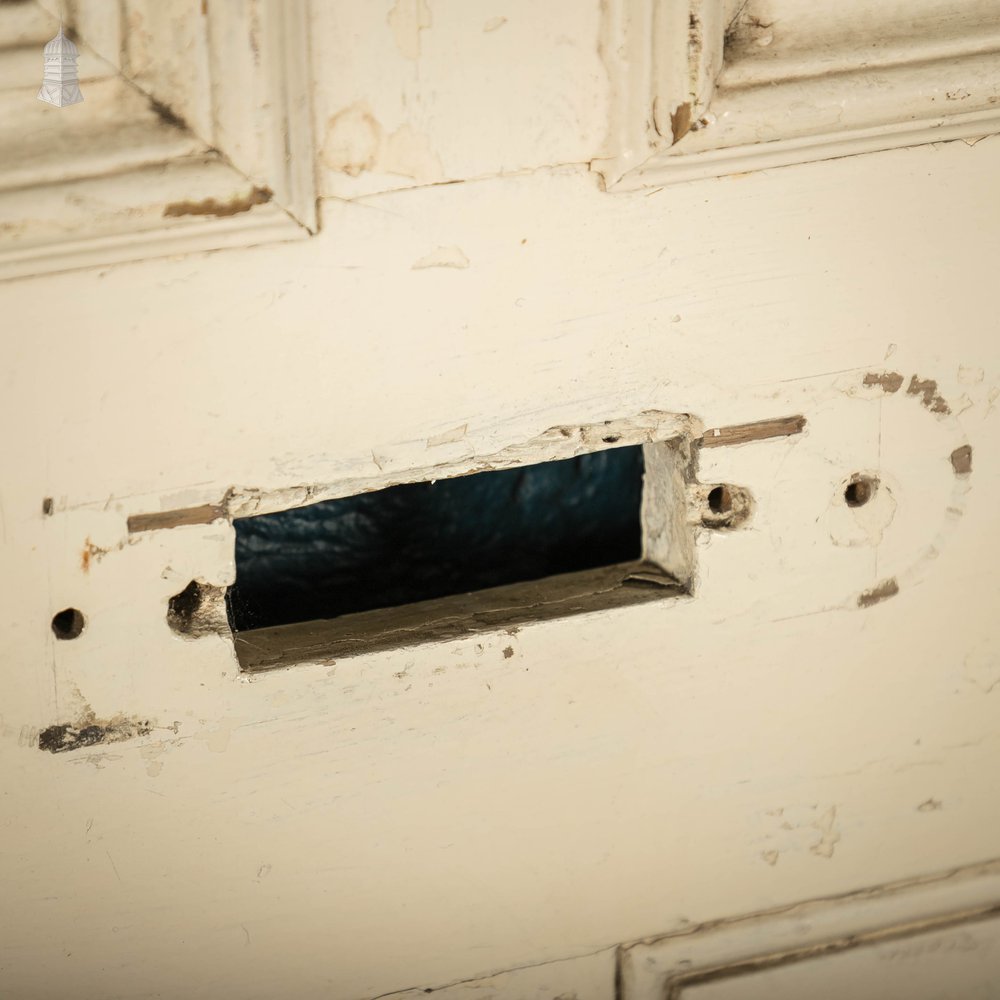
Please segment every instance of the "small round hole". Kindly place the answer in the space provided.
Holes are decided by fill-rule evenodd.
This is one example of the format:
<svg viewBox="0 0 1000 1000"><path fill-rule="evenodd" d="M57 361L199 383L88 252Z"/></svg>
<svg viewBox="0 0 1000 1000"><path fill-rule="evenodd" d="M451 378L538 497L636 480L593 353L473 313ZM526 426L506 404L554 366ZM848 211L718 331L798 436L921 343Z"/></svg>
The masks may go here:
<svg viewBox="0 0 1000 1000"><path fill-rule="evenodd" d="M729 513L732 509L732 499L729 488L724 485L720 485L713 488L708 495L708 506L712 513L717 514L724 514Z"/></svg>
<svg viewBox="0 0 1000 1000"><path fill-rule="evenodd" d="M64 640L75 639L81 635L85 627L86 622L84 616L77 608L67 608L53 616L51 624L52 630L57 639Z"/></svg>
<svg viewBox="0 0 1000 1000"><path fill-rule="evenodd" d="M877 484L875 480L864 476L857 476L845 487L844 496L847 506L854 508L863 506L869 502L876 492Z"/></svg>

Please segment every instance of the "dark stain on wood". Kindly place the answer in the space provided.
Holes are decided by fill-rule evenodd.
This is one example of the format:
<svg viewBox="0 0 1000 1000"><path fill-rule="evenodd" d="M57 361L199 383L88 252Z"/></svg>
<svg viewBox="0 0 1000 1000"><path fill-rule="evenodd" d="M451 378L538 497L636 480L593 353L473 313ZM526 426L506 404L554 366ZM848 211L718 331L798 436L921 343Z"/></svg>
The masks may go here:
<svg viewBox="0 0 1000 1000"><path fill-rule="evenodd" d="M127 520L127 526L130 534L146 531L168 529L181 526L209 524L226 516L226 509L222 505L205 504L195 507L153 513L130 515Z"/></svg>
<svg viewBox="0 0 1000 1000"><path fill-rule="evenodd" d="M188 124L168 105L153 98L149 98L150 108L161 122L170 127L182 129L186 129Z"/></svg>
<svg viewBox="0 0 1000 1000"><path fill-rule="evenodd" d="M227 217L249 211L255 206L269 202L273 196L273 192L267 187L254 187L249 193L223 202L211 197L198 201L181 201L168 204L164 209L163 217L202 216Z"/></svg>
<svg viewBox="0 0 1000 1000"><path fill-rule="evenodd" d="M691 125L691 104L687 102L677 107L678 108L670 115L672 139L672 144L676 144L690 129Z"/></svg>
<svg viewBox="0 0 1000 1000"><path fill-rule="evenodd" d="M955 449L950 456L950 460L954 471L957 476L966 476L970 474L972 470L972 449L970 445L966 444Z"/></svg>
<svg viewBox="0 0 1000 1000"><path fill-rule="evenodd" d="M863 386L868 387L878 386L883 389L886 393L895 393L900 389L904 381L904 376L896 372L885 372L881 373L869 372L863 377Z"/></svg>
<svg viewBox="0 0 1000 1000"><path fill-rule="evenodd" d="M700 441L702 447L713 447L737 445L765 439L788 436L801 433L806 425L806 417L797 415L707 430Z"/></svg>
<svg viewBox="0 0 1000 1000"><path fill-rule="evenodd" d="M59 753L97 745L119 742L149 733L152 727L148 721L133 719L120 715L105 721L97 720L92 713L87 713L79 722L51 726L39 733L38 749L54 753Z"/></svg>
<svg viewBox="0 0 1000 1000"><path fill-rule="evenodd" d="M920 397L922 405L934 414L947 415L951 413L950 407L938 391L938 386L935 380L931 379L921 380L915 374L911 379L910 383L906 390L907 394Z"/></svg>
<svg viewBox="0 0 1000 1000"><path fill-rule="evenodd" d="M858 608L867 608L873 606L898 594L900 589L895 577L883 581L873 588L860 594L857 600Z"/></svg>

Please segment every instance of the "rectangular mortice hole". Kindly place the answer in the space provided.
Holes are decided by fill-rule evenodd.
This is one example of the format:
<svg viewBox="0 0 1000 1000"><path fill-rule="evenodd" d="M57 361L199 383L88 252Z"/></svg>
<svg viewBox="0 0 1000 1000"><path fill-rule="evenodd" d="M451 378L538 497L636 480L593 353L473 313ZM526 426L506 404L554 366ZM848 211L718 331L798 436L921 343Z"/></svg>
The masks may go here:
<svg viewBox="0 0 1000 1000"><path fill-rule="evenodd" d="M241 667L256 670L441 639L516 623L648 600L684 591L672 569L649 557L648 529L653 496L661 506L671 490L648 490L649 460L663 473L663 451L675 451L668 443L611 447L571 458L402 485L236 521L236 580L226 597Z"/></svg>

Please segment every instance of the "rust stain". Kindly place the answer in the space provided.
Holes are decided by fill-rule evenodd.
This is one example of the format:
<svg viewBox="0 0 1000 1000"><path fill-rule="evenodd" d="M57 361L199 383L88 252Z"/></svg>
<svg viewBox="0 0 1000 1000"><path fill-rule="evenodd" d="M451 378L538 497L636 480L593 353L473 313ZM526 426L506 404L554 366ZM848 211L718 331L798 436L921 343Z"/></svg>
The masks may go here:
<svg viewBox="0 0 1000 1000"><path fill-rule="evenodd" d="M885 372L881 373L869 372L864 376L862 384L866 387L880 386L886 393L896 393L901 387L904 381L904 376L896 372Z"/></svg>
<svg viewBox="0 0 1000 1000"><path fill-rule="evenodd" d="M797 415L707 430L700 441L702 447L716 447L742 444L754 441L797 434L802 432L806 424L806 417Z"/></svg>
<svg viewBox="0 0 1000 1000"><path fill-rule="evenodd" d="M205 504L196 507L144 514L130 515L127 520L127 527L130 534L151 530L168 529L180 526L209 524L226 516L226 509L221 505Z"/></svg>
<svg viewBox="0 0 1000 1000"><path fill-rule="evenodd" d="M268 187L254 187L248 194L222 202L211 197L198 201L183 201L171 203L166 206L163 213L163 217L200 216L208 216L223 217L236 215L251 210L254 206L267 203L271 200L273 193Z"/></svg>
<svg viewBox="0 0 1000 1000"><path fill-rule="evenodd" d="M957 448L950 454L950 460L954 471L957 476L965 476L970 474L972 470L972 450L971 446L967 444Z"/></svg>
<svg viewBox="0 0 1000 1000"><path fill-rule="evenodd" d="M77 722L50 726L40 733L38 739L38 749L54 753L59 753L96 745L119 742L147 734L153 729L149 721L117 715L107 720L97 720L92 711L87 710Z"/></svg>
<svg viewBox="0 0 1000 1000"><path fill-rule="evenodd" d="M672 139L672 144L676 144L690 129L691 125L691 104L687 102L678 107L670 116Z"/></svg>
<svg viewBox="0 0 1000 1000"><path fill-rule="evenodd" d="M869 608L898 594L900 589L895 577L883 581L873 588L860 594L857 600L857 607L862 608Z"/></svg>
<svg viewBox="0 0 1000 1000"><path fill-rule="evenodd" d="M922 405L931 412L936 414L947 415L951 413L950 407L938 391L938 386L936 381L932 379L920 380L915 374L911 379L910 383L906 390L907 394L920 397Z"/></svg>
<svg viewBox="0 0 1000 1000"><path fill-rule="evenodd" d="M111 550L94 545L88 536L81 553L81 568L84 573L89 572L92 560L98 561Z"/></svg>

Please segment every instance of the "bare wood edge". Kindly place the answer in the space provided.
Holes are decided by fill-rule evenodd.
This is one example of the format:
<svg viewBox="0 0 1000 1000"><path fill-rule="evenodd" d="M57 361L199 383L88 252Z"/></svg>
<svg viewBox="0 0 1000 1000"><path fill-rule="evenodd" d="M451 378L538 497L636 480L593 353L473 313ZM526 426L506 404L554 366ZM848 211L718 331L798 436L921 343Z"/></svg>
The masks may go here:
<svg viewBox="0 0 1000 1000"><path fill-rule="evenodd" d="M166 511L131 515L127 519L127 530L131 534L154 530L169 529L182 526L210 524L227 516L225 505L205 504L199 506Z"/></svg>
<svg viewBox="0 0 1000 1000"><path fill-rule="evenodd" d="M727 147L688 154L661 151L608 187L612 190L625 192L729 174L737 174L939 142L982 138L1000 132L1000 113L993 110L834 133L796 137L758 144Z"/></svg>
<svg viewBox="0 0 1000 1000"><path fill-rule="evenodd" d="M700 440L701 447L717 447L739 445L756 441L789 436L802 433L807 422L803 415L796 415L743 424L711 429L706 432Z"/></svg>

